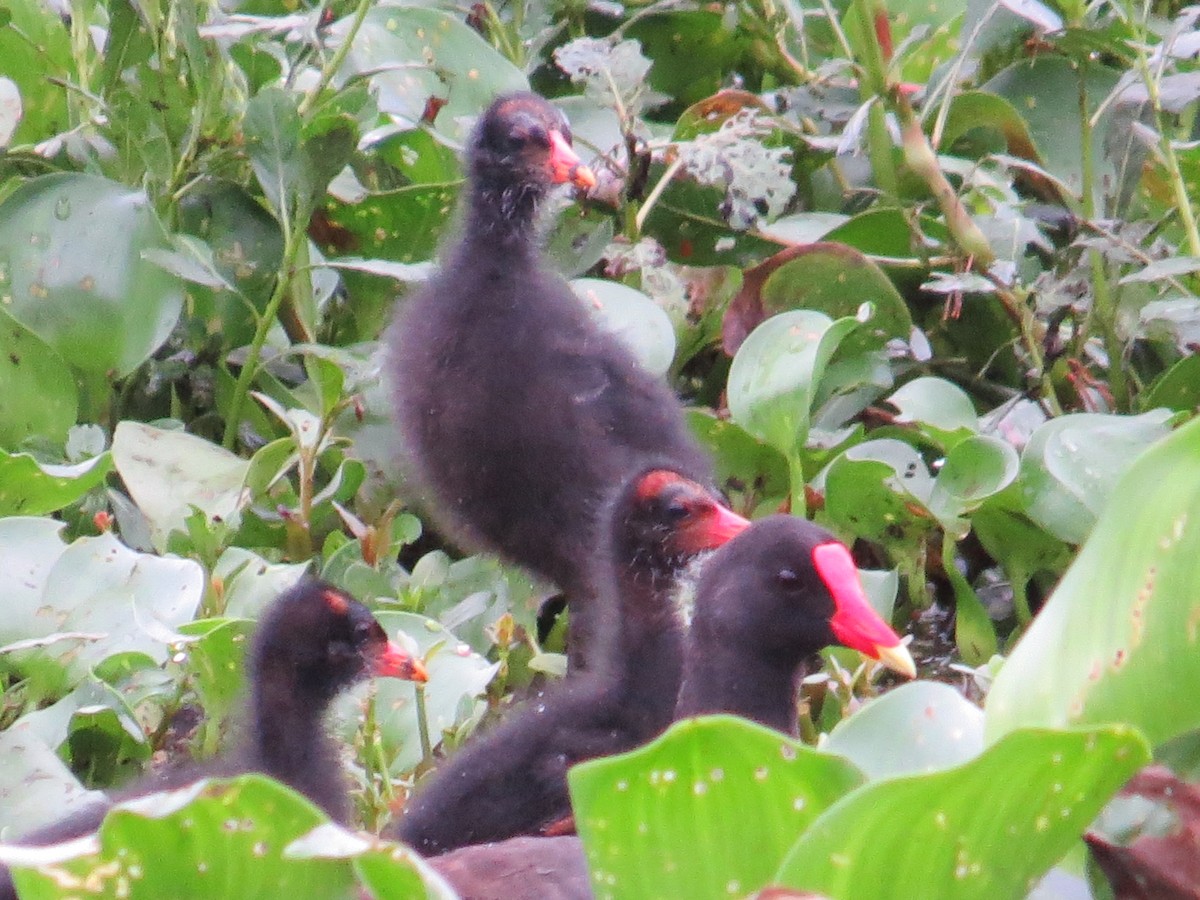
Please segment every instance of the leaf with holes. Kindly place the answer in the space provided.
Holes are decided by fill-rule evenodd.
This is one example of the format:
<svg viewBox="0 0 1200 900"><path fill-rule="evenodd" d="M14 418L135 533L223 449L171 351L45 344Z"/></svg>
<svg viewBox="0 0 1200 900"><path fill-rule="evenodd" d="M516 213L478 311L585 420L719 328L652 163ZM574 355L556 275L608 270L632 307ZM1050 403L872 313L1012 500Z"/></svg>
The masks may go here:
<svg viewBox="0 0 1200 900"><path fill-rule="evenodd" d="M842 758L816 751L769 728L731 716L712 716L678 722L656 741L629 753L584 763L570 770L569 781L577 828L583 840L594 886L606 896L616 898L667 897L709 898L748 895L764 885L797 836L823 811L862 780L860 773Z"/></svg>
<svg viewBox="0 0 1200 900"><path fill-rule="evenodd" d="M1122 783L1151 758L1145 739L1129 726L1112 726L1088 731L1023 730L1009 735L974 759L952 770L873 781L843 797L802 835L776 873L775 883L796 889L809 890L846 900L908 900L915 897L952 897L958 900L1019 900L1067 852Z"/></svg>

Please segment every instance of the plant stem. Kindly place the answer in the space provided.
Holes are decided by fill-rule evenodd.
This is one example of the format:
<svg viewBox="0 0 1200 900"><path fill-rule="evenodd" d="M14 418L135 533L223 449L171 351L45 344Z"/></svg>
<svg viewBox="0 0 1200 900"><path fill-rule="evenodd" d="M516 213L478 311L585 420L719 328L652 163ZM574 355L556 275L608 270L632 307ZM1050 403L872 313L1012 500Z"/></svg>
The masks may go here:
<svg viewBox="0 0 1200 900"><path fill-rule="evenodd" d="M417 720L420 744L422 753L422 765L427 768L433 761L429 730L425 691L425 686L418 683L414 685Z"/></svg>
<svg viewBox="0 0 1200 900"><path fill-rule="evenodd" d="M670 181L683 165L682 156L677 156L675 160L670 164L641 205L635 219L636 233L640 235L649 214L665 190Z"/></svg>
<svg viewBox="0 0 1200 900"><path fill-rule="evenodd" d="M1092 309L1085 318L1080 339L1081 344L1088 339L1093 321L1097 324L1101 332L1108 359L1109 387L1118 410L1127 409L1129 401L1123 366L1123 351L1116 328L1116 303L1112 294L1102 253L1096 247L1088 250L1093 290ZM1096 219L1095 184L1095 170L1092 142L1093 130L1087 107L1086 66L1080 64L1078 96L1080 119L1081 161L1081 208L1085 219L1091 221Z"/></svg>
<svg viewBox="0 0 1200 900"><path fill-rule="evenodd" d="M302 226L295 229L289 227L285 231L285 248L278 276L272 295L257 322L256 332L248 349L247 356L237 380L231 401L221 446L228 450L234 450L243 407L250 387L256 377L263 347L271 327L287 294L294 271L295 258L301 243L308 240Z"/></svg>
<svg viewBox="0 0 1200 900"><path fill-rule="evenodd" d="M796 452L789 454L788 460L789 470L790 509L792 514L801 517L806 517L807 512L806 482L798 447Z"/></svg>
<svg viewBox="0 0 1200 900"><path fill-rule="evenodd" d="M344 61L371 5L371 0L359 0L350 24L341 42L333 54L322 68L320 76L317 81L306 93L298 108L299 115L302 119L307 116Z"/></svg>

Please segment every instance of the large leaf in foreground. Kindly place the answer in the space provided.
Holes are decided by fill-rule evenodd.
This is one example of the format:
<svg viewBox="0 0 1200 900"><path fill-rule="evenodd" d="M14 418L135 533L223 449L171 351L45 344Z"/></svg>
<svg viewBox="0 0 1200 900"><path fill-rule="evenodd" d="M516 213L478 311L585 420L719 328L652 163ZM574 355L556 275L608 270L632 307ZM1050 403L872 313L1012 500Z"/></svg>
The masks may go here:
<svg viewBox="0 0 1200 900"><path fill-rule="evenodd" d="M1020 726L1057 726L1121 721L1137 725L1154 745L1200 726L1200 696L1190 688L1200 681L1200 618L1196 592L1200 571L1200 422L1194 421L1141 455L1122 478L1081 552L999 673L987 701L985 732L991 741Z"/></svg>
<svg viewBox="0 0 1200 900"><path fill-rule="evenodd" d="M1123 725L1089 731L1063 732L1028 730L1012 734L967 764L946 771L873 782L849 794L819 818L794 846L776 875L777 883L846 900L908 900L915 897L952 897L956 900L1019 900L1049 868L1065 854L1119 786L1149 759L1149 749L1139 733Z"/></svg>
<svg viewBox="0 0 1200 900"><path fill-rule="evenodd" d="M862 781L860 773L844 759L817 751L763 726L730 716L714 716L678 722L655 742L629 753L581 764L570 771L569 780L578 831L584 842L593 883L606 897L686 897L690 900L746 895L764 885L792 842L825 808Z"/></svg>
<svg viewBox="0 0 1200 900"><path fill-rule="evenodd" d="M50 849L6 848L1 855L9 862L32 863L42 860L40 869L13 869L22 896L25 900L71 896L61 889L73 887L76 895L87 878L86 894L134 899L167 898L217 900L232 897L334 898L355 896L353 858L375 851L374 845L329 824L323 814L303 797L263 776L250 775L227 781L204 781L180 790L150 795L124 804L109 814L100 830L98 848L94 838ZM390 854L393 878L411 869L413 887L421 885L418 865L405 853ZM424 890L408 895L425 898Z"/></svg>
<svg viewBox="0 0 1200 900"><path fill-rule="evenodd" d="M61 465L42 463L29 454L6 454L0 451L0 515L16 515L35 516L54 512L75 502L103 481L112 468L111 456L107 452L75 464Z"/></svg>

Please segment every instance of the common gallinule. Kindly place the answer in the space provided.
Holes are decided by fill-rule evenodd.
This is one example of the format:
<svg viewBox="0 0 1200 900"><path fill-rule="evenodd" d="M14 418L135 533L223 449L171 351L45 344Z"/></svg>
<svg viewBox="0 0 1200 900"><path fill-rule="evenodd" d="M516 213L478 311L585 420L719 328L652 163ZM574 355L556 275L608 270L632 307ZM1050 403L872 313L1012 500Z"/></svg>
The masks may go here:
<svg viewBox="0 0 1200 900"><path fill-rule="evenodd" d="M464 546L495 552L555 582L570 600L570 665L583 667L598 588L580 561L590 557L603 538L601 515L610 497L625 480L655 461L702 484L711 480L710 464L687 431L679 402L663 381L642 369L622 343L598 327L564 280L544 262L537 226L539 205L556 184L594 185L594 176L572 150L569 126L557 109L536 95L520 93L499 97L477 122L467 153L469 185L463 236L445 253L440 270L403 306L389 332L390 372L402 447L411 473L438 523Z"/></svg>
<svg viewBox="0 0 1200 900"><path fill-rule="evenodd" d="M263 772L305 795L337 822L348 822L350 809L338 748L323 726L323 717L337 694L371 674L424 682L427 677L423 664L392 642L368 609L349 595L319 580L304 580L275 600L259 621L249 656L249 695L242 737L235 750L206 762L172 769L150 776L112 796L115 802L181 786L203 777L229 777L248 772ZM100 826L110 803L91 804L61 820L19 839L14 843L33 846L56 843L93 832ZM8 872L0 867L0 898L16 897Z"/></svg>
<svg viewBox="0 0 1200 900"><path fill-rule="evenodd" d="M627 750L658 734L671 722L681 676L683 625L672 596L677 574L697 554L717 547L750 523L721 506L704 487L667 469L654 469L630 480L611 506L609 554L594 554L607 562L610 596L596 597L616 613L613 621L600 622L594 668L569 674L563 682L523 706L449 758L411 800L391 834L430 856L467 845L533 833L570 814L565 772L575 762Z"/></svg>
<svg viewBox="0 0 1200 900"><path fill-rule="evenodd" d="M909 677L915 677L915 665L906 647L868 603L851 552L830 533L805 519L780 514L758 521L707 559L696 590L676 718L728 711L793 735L797 730L797 688L807 660L822 647L837 644L848 646Z"/></svg>

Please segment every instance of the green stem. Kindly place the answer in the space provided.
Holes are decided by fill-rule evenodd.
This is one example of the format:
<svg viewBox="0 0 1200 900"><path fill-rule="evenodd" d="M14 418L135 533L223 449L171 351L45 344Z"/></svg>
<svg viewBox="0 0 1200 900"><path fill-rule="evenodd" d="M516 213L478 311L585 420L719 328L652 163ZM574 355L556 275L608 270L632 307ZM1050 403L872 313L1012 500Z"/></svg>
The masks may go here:
<svg viewBox="0 0 1200 900"><path fill-rule="evenodd" d="M371 5L371 0L359 0L349 27L337 49L323 67L319 78L306 94L297 109L302 119L309 113L344 61Z"/></svg>
<svg viewBox="0 0 1200 900"><path fill-rule="evenodd" d="M422 767L427 768L433 763L432 748L429 733L428 718L424 685L417 683L415 689L416 710L419 738L422 754Z"/></svg>
<svg viewBox="0 0 1200 900"><path fill-rule="evenodd" d="M1024 571L1011 571L1010 576L1010 581L1016 618L1021 629L1028 625L1033 618L1028 597L1028 585L1029 579Z"/></svg>
<svg viewBox="0 0 1200 900"><path fill-rule="evenodd" d="M1111 291L1103 256L1097 248L1088 250L1093 289L1092 309L1085 319L1079 340L1081 344L1088 339L1093 321L1101 332L1109 364L1109 385L1117 410L1127 409L1129 400L1123 365L1123 350L1116 328L1116 302ZM1096 219L1095 185L1095 170L1092 141L1093 131L1087 107L1086 66L1080 65L1078 98L1080 115L1081 163L1082 186L1081 207L1085 220L1092 221Z"/></svg>
<svg viewBox="0 0 1200 900"><path fill-rule="evenodd" d="M636 234L630 237L639 236L649 214L665 190L670 181L683 165L682 157L677 156L664 173L638 209L635 219Z"/></svg>
<svg viewBox="0 0 1200 900"><path fill-rule="evenodd" d="M789 455L788 459L791 502L790 507L792 514L801 517L807 517L806 479L804 475L802 463L798 452Z"/></svg>
<svg viewBox="0 0 1200 900"><path fill-rule="evenodd" d="M275 287L266 307L258 319L256 331L248 350L247 356L237 380L231 401L222 442L223 447L228 450L234 450L239 425L247 394L257 374L263 347L271 327L287 294L294 271L294 264L298 248L307 239L302 227L296 230L289 228L285 229L286 240L283 257Z"/></svg>

